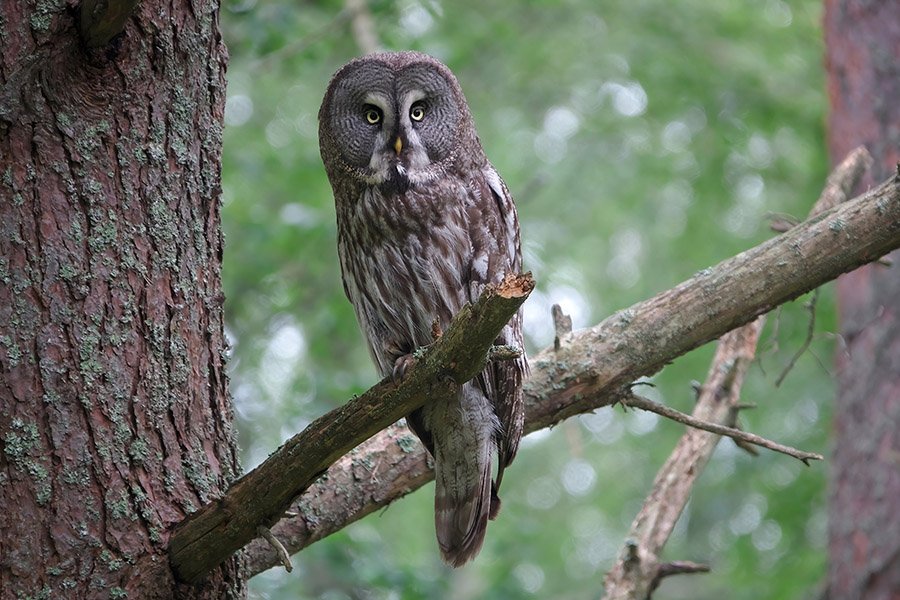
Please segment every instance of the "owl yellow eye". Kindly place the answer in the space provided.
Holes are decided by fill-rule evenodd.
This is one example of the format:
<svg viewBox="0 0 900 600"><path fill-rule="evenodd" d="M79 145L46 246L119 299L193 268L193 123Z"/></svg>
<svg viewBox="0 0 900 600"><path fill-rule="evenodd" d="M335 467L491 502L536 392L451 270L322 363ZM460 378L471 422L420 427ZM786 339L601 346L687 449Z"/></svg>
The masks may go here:
<svg viewBox="0 0 900 600"><path fill-rule="evenodd" d="M381 113L378 109L374 108L367 108L364 114L366 121L370 124L378 124L381 120Z"/></svg>
<svg viewBox="0 0 900 600"><path fill-rule="evenodd" d="M423 104L414 104L410 110L410 118L414 121L423 121L425 114L425 108Z"/></svg>

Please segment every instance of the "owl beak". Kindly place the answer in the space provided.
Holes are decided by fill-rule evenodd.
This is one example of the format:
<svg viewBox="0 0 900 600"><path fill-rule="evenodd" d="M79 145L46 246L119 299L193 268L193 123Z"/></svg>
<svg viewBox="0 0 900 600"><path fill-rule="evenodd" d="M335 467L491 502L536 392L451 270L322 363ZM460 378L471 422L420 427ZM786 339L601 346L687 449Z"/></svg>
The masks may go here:
<svg viewBox="0 0 900 600"><path fill-rule="evenodd" d="M402 140L400 136L398 136L395 141L393 146L397 155L401 154L402 146Z"/></svg>

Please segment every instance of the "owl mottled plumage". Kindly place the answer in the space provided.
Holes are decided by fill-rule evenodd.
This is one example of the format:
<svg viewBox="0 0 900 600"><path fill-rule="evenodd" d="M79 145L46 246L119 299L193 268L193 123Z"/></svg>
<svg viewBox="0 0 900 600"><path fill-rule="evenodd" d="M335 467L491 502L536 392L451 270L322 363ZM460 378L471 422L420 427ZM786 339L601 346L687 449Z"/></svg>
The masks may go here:
<svg viewBox="0 0 900 600"><path fill-rule="evenodd" d="M450 70L431 56L410 52L373 54L349 62L332 77L319 114L320 150L335 197L338 228L338 247L344 286L369 345L370 352L382 375L394 374L416 348L431 343L433 322L445 328L463 305L476 299L486 284L499 282L505 274L521 272L519 230L515 207L508 190L482 150L464 95ZM435 525L442 556L451 565L458 566L475 557L483 543L487 522L499 509L497 490L503 471L515 457L523 426L522 382L528 366L525 359L491 363L450 402L429 401L406 420L435 459ZM505 327L496 343L523 347L521 311ZM491 479L491 457L496 452L499 466L495 484Z"/></svg>

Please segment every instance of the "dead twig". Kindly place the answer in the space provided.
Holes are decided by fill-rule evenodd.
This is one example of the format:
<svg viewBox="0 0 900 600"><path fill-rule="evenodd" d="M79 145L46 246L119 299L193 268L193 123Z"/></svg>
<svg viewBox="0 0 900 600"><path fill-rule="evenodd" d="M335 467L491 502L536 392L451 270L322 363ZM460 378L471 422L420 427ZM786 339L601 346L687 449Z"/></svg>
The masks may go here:
<svg viewBox="0 0 900 600"><path fill-rule="evenodd" d="M804 451L772 441L757 435L734 428L698 419L642 396L632 394L619 400L628 406L655 413L677 422L699 429L772 450L796 458L809 466L809 460L824 460L823 455Z"/></svg>

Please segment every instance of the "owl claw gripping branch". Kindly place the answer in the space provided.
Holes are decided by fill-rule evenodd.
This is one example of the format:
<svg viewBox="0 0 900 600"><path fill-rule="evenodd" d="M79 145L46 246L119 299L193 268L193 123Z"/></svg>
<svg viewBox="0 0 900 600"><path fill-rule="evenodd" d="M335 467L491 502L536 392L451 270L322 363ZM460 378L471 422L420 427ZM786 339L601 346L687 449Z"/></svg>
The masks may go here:
<svg viewBox="0 0 900 600"><path fill-rule="evenodd" d="M392 374L399 359L432 342L433 324L445 329L463 305L476 299L487 284L500 282L506 273L519 273L522 265L517 214L509 191L483 152L464 96L451 70L430 56L411 52L372 54L349 62L332 77L319 114L320 151L335 197L338 231L338 248L345 292L353 305L372 357L383 377ZM488 519L496 516L500 503L497 491L504 470L515 457L523 427L522 383L528 367L524 355L514 360L491 362L449 402L429 401L407 417L407 423L433 456L435 464L435 527L442 558L457 567L471 560L482 548ZM508 322L495 343L523 347L521 310ZM497 456L498 472L492 482L492 457Z"/></svg>

